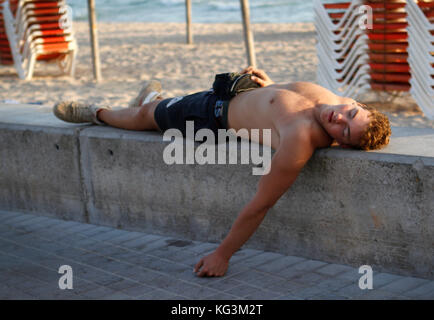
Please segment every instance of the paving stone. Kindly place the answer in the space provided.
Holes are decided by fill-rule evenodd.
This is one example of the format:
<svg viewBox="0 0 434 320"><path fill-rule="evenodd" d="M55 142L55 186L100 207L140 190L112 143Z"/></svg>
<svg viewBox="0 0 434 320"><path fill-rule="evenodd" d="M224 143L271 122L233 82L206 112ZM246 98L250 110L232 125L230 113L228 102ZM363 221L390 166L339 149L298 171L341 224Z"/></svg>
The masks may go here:
<svg viewBox="0 0 434 320"><path fill-rule="evenodd" d="M90 251L98 255L110 257L118 253L124 253L125 249L120 247L114 246L108 243L99 243L97 244L91 245L85 248L85 249Z"/></svg>
<svg viewBox="0 0 434 320"><path fill-rule="evenodd" d="M124 293L130 297L134 298L142 296L147 293L154 290L153 288L145 285L140 284L136 284L138 285L130 287L122 290L122 293Z"/></svg>
<svg viewBox="0 0 434 320"><path fill-rule="evenodd" d="M244 283L238 286L237 286L223 292L233 295L243 298L244 298L249 295L256 291L260 290L260 289L254 286L249 285Z"/></svg>
<svg viewBox="0 0 434 320"><path fill-rule="evenodd" d="M36 297L19 289L16 288L3 285L0 285L0 299L3 300L31 300L36 299Z"/></svg>
<svg viewBox="0 0 434 320"><path fill-rule="evenodd" d="M1 241L0 250L3 254L8 255L8 253L13 252L15 252L21 248L22 246L16 243L8 241Z"/></svg>
<svg viewBox="0 0 434 320"><path fill-rule="evenodd" d="M235 265L242 263L244 267L248 267L253 268L260 265L276 260L282 256L279 254L274 253L270 252L263 252L261 253L253 256L243 260L242 260L232 264Z"/></svg>
<svg viewBox="0 0 434 320"><path fill-rule="evenodd" d="M21 229L24 227L33 225L38 222L41 221L40 217L34 216L29 216L24 219L20 220L16 220L19 222L14 222L13 224L14 228Z"/></svg>
<svg viewBox="0 0 434 320"><path fill-rule="evenodd" d="M229 279L231 278L241 282L256 286L260 288L266 286L270 286L277 283L281 283L284 279L272 275L255 270L250 270L249 272L241 273L235 275L231 277L229 277Z"/></svg>
<svg viewBox="0 0 434 320"><path fill-rule="evenodd" d="M120 250L119 252L111 254L109 257L117 261L126 262L130 262L135 260L133 258L142 256L142 254L140 252L132 251L125 249L124 250Z"/></svg>
<svg viewBox="0 0 434 320"><path fill-rule="evenodd" d="M105 232L99 233L93 236L92 235L92 239L99 242L100 241L107 241L118 236L125 234L125 231L120 230L116 229L112 229Z"/></svg>
<svg viewBox="0 0 434 320"><path fill-rule="evenodd" d="M113 295L113 294L117 293L117 292L111 289L104 287L98 287L98 288L88 291L82 294L83 298L88 299L103 299L107 296Z"/></svg>
<svg viewBox="0 0 434 320"><path fill-rule="evenodd" d="M143 278L139 279L136 277L133 279L137 280L142 283L155 289L159 289L168 290L176 281L176 279L166 275L162 275L158 273L152 272L144 272L141 274Z"/></svg>
<svg viewBox="0 0 434 320"><path fill-rule="evenodd" d="M174 262L186 265L192 265L191 261L197 260L198 256L198 255L192 252L184 250L176 249L166 249L164 246L163 248L159 248L148 252L149 256L157 257L162 258L173 261Z"/></svg>
<svg viewBox="0 0 434 320"><path fill-rule="evenodd" d="M219 291L203 286L197 285L190 283L182 281L175 281L170 287L170 291L176 294L184 296L190 299L204 299L211 295L215 295Z"/></svg>
<svg viewBox="0 0 434 320"><path fill-rule="evenodd" d="M216 278L214 279L218 279L218 280L210 282L204 283L203 285L219 291L227 291L242 284L242 282L233 278ZM208 280L210 279L206 279L204 280Z"/></svg>
<svg viewBox="0 0 434 320"><path fill-rule="evenodd" d="M149 237L145 235L142 235L142 237L136 238L132 240L124 242L120 245L121 247L136 251L145 252L152 249L164 246L166 245L165 239L161 239L161 237ZM154 244L156 243L157 245Z"/></svg>
<svg viewBox="0 0 434 320"><path fill-rule="evenodd" d="M231 257L230 262L231 264L235 264L242 261L246 259L262 253L263 252L259 250L249 249L241 249L234 253L235 254Z"/></svg>
<svg viewBox="0 0 434 320"><path fill-rule="evenodd" d="M270 285L264 286L264 288L270 291L276 292L282 295L286 295L295 293L307 287L309 285L289 280L285 280L279 283L275 283Z"/></svg>
<svg viewBox="0 0 434 320"><path fill-rule="evenodd" d="M244 297L245 299L252 300L270 300L275 299L280 296L280 294L276 292L267 291L258 289L258 290L255 291L251 293Z"/></svg>
<svg viewBox="0 0 434 320"><path fill-rule="evenodd" d="M144 264L142 266L155 271L158 271L169 274L173 274L175 275L179 273L185 272L186 270L191 271L191 269L181 264L165 261L158 259L153 259L151 258L149 262L148 262Z"/></svg>
<svg viewBox="0 0 434 320"><path fill-rule="evenodd" d="M209 296L205 299L210 300L233 300L240 299L240 298L234 295L232 295L228 293L217 293L217 294Z"/></svg>
<svg viewBox="0 0 434 320"><path fill-rule="evenodd" d="M344 265L336 264L328 264L315 270L316 273L322 274L327 276L331 276L333 277L344 273L351 272L358 273L358 270L352 267Z"/></svg>
<svg viewBox="0 0 434 320"><path fill-rule="evenodd" d="M177 295L167 291L159 289L155 289L151 291L146 293L143 295L138 297L138 299L145 300L174 300L172 299L178 300L179 298Z"/></svg>
<svg viewBox="0 0 434 320"><path fill-rule="evenodd" d="M352 280L337 278L329 278L316 284L316 287L323 289L328 292L336 291L342 288L352 285L357 285L358 287L358 281L356 282L350 281Z"/></svg>
<svg viewBox="0 0 434 320"><path fill-rule="evenodd" d="M0 220L2 221L6 219L6 218L15 217L21 214L18 214L20 213L10 211L6 211L0 210Z"/></svg>
<svg viewBox="0 0 434 320"><path fill-rule="evenodd" d="M373 278L373 288L378 289L394 281L402 278L402 276L386 273L375 273L374 271Z"/></svg>
<svg viewBox="0 0 434 320"><path fill-rule="evenodd" d="M57 250L52 253L58 256L64 258L76 259L80 260L79 258L88 254L89 254L86 250L78 248L71 247L67 247L65 248L63 247L58 250Z"/></svg>
<svg viewBox="0 0 434 320"><path fill-rule="evenodd" d="M159 286L156 285L159 284L163 285L165 282L165 280L161 280L163 276L169 282L165 283L169 285L172 283L177 280L173 279L169 281L170 278L166 275L161 275L161 273L159 273L149 270L145 270L141 268L137 268L137 272L136 269L131 270L131 268L126 272L130 272L126 274L123 274L119 273L119 275L127 279L136 281L140 283L145 284L154 288Z"/></svg>
<svg viewBox="0 0 434 320"><path fill-rule="evenodd" d="M189 266L192 269L200 260L200 259L204 257L206 255L200 254L199 254L189 251L186 250L184 257L181 256L178 262L181 264ZM151 254L152 256L152 251L148 254Z"/></svg>
<svg viewBox="0 0 434 320"><path fill-rule="evenodd" d="M313 299L315 296L323 294L326 294L332 291L328 290L324 290L326 289L322 288L315 286L309 286L293 292L291 293L298 297L304 299Z"/></svg>
<svg viewBox="0 0 434 320"><path fill-rule="evenodd" d="M128 295L122 292L115 292L115 293L104 296L103 300L127 300L132 299L131 296Z"/></svg>
<svg viewBox="0 0 434 320"><path fill-rule="evenodd" d="M51 227L55 226L58 223L54 223L54 222L47 218L47 220L40 221L32 225L31 232L32 232L39 235L42 234L47 237L49 237L50 231L49 231Z"/></svg>
<svg viewBox="0 0 434 320"><path fill-rule="evenodd" d="M251 269L247 266L245 266L241 263L233 265L230 264L225 276L228 277L241 273L249 272Z"/></svg>
<svg viewBox="0 0 434 320"><path fill-rule="evenodd" d="M107 259L107 260L104 264L104 265L98 267L109 273L118 274L118 276L122 269L123 270L130 268L130 266L124 263L117 261L109 259Z"/></svg>
<svg viewBox="0 0 434 320"><path fill-rule="evenodd" d="M330 278L326 276L312 272L307 272L305 273L299 274L296 276L290 279L290 281L292 281L311 286L315 285Z"/></svg>
<svg viewBox="0 0 434 320"><path fill-rule="evenodd" d="M211 243L206 242L202 243L198 243L188 248L188 250L199 255L201 255L212 250L215 250L218 246L219 245L215 243Z"/></svg>
<svg viewBox="0 0 434 320"><path fill-rule="evenodd" d="M279 258L270 262L265 263L255 267L255 269L266 272L279 274L278 273L278 272L290 266L303 261L306 261L306 259L300 257L288 256L283 256Z"/></svg>
<svg viewBox="0 0 434 320"><path fill-rule="evenodd" d="M139 251L143 253L147 253L152 254L153 250L154 250L166 247L167 245L167 240L171 239L169 238L161 238L161 239L148 243L145 245L139 246L135 248L134 249Z"/></svg>
<svg viewBox="0 0 434 320"><path fill-rule="evenodd" d="M77 294L81 294L95 289L99 286L94 283L90 281L88 281L76 275L78 274L74 273L73 274L73 292Z"/></svg>
<svg viewBox="0 0 434 320"><path fill-rule="evenodd" d="M45 283L39 286L36 286L29 288L26 289L25 292L33 296L38 297L38 299L57 299L57 297L65 290L61 290L58 285L58 284L57 280L56 282L51 282Z"/></svg>
<svg viewBox="0 0 434 320"><path fill-rule="evenodd" d="M94 228L92 228L85 230L79 232L80 234L93 239L95 240L96 237L99 236L104 233L110 232L113 229L106 227L98 226L94 226Z"/></svg>
<svg viewBox="0 0 434 320"><path fill-rule="evenodd" d="M431 294L431 298L434 298L434 281L429 281L429 282L410 290L403 293L406 296L417 299L417 298L421 298L430 297L430 293Z"/></svg>
<svg viewBox="0 0 434 320"><path fill-rule="evenodd" d="M92 282L102 286L104 286L108 287L109 285L120 281L124 279L120 277L113 274L105 273L102 272L98 274L98 276L92 279Z"/></svg>
<svg viewBox="0 0 434 320"><path fill-rule="evenodd" d="M68 233L69 234L81 234L81 232L94 228L94 225L82 223L78 223L77 225L70 227L66 228L66 230Z"/></svg>
<svg viewBox="0 0 434 320"><path fill-rule="evenodd" d="M340 295L339 293L335 292L328 292L326 293L320 294L312 297L311 300L346 300L350 299L348 297L344 295Z"/></svg>
<svg viewBox="0 0 434 320"><path fill-rule="evenodd" d="M121 234L118 236L111 239L105 240L108 242L113 244L120 245L125 242L135 239L136 239L143 236L143 233L135 232L126 232L125 234Z"/></svg>
<svg viewBox="0 0 434 320"><path fill-rule="evenodd" d="M327 264L325 263L320 261L314 260L306 260L292 265L278 272L278 276L288 279L288 280L293 278L303 273L314 271Z"/></svg>
<svg viewBox="0 0 434 320"><path fill-rule="evenodd" d="M2 223L10 226L14 226L18 224L20 222L30 220L28 219L33 218L32 216L28 215L20 214L22 215L19 215L8 217L4 219L3 219ZM51 221L49 222L53 223L55 222Z"/></svg>
<svg viewBox="0 0 434 320"><path fill-rule="evenodd" d="M287 294L276 298L276 300L304 300L301 298L296 296L296 295L291 294Z"/></svg>
<svg viewBox="0 0 434 320"><path fill-rule="evenodd" d="M386 285L381 287L381 290L397 293L404 293L420 286L429 282L428 280L418 278L410 277L403 277L405 278L398 279Z"/></svg>
<svg viewBox="0 0 434 320"><path fill-rule="evenodd" d="M29 277L22 273L14 270L3 270L5 269L1 270L1 271L3 279L2 279L1 283L8 286L13 287L17 287L22 284L24 283L28 283L29 281Z"/></svg>
<svg viewBox="0 0 434 320"><path fill-rule="evenodd" d="M359 283L353 283L345 287L341 288L334 292L336 294L345 297L355 299L353 298L358 298L367 295L371 289L361 289L358 284Z"/></svg>
<svg viewBox="0 0 434 320"><path fill-rule="evenodd" d="M134 281L128 280L121 278L121 280L113 283L112 283L105 285L109 288L117 291L118 290L122 290L138 286L141 283Z"/></svg>
<svg viewBox="0 0 434 320"><path fill-rule="evenodd" d="M341 273L336 275L335 278L340 279L348 280L354 282L354 283L358 283L359 280L362 275L358 273L358 271L357 269L353 269L346 272ZM318 272L320 270L315 270L315 272Z"/></svg>
<svg viewBox="0 0 434 320"><path fill-rule="evenodd" d="M372 289L365 295L359 297L356 299L365 300L392 300L390 299L404 300L404 297L400 296L395 293L385 291L378 289Z"/></svg>

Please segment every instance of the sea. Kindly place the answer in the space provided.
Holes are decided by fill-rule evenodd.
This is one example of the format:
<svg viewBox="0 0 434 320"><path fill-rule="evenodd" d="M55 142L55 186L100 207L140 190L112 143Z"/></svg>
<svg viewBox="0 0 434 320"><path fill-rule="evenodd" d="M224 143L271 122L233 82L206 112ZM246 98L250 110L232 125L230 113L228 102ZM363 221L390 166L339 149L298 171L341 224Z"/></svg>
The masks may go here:
<svg viewBox="0 0 434 320"><path fill-rule="evenodd" d="M96 13L98 21L111 22L185 22L186 19L185 0L95 0ZM313 10L313 0L249 0L251 23L283 23L306 22L313 22L314 13ZM240 0L192 0L192 23L236 23L242 21L241 14ZM67 0L67 4L72 8L73 19L76 21L84 21L88 19L87 10L87 0Z"/></svg>

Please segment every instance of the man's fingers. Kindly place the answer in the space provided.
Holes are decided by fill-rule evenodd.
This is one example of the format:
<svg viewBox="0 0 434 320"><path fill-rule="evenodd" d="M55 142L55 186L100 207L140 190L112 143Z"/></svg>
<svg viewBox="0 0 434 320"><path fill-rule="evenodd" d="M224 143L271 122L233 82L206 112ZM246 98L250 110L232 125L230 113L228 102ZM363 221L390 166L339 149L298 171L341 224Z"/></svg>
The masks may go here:
<svg viewBox="0 0 434 320"><path fill-rule="evenodd" d="M269 77L267 75L263 70L257 69L253 71L253 74L259 77L260 78L265 79Z"/></svg>
<svg viewBox="0 0 434 320"><path fill-rule="evenodd" d="M201 277L206 276L208 272L209 271L205 268L204 268L199 272L198 276Z"/></svg>
<svg viewBox="0 0 434 320"><path fill-rule="evenodd" d="M196 272L200 269L204 262L202 258L195 266L194 268L194 272Z"/></svg>
<svg viewBox="0 0 434 320"><path fill-rule="evenodd" d="M251 79L262 87L266 86L265 85L265 81L255 76L252 76Z"/></svg>
<svg viewBox="0 0 434 320"><path fill-rule="evenodd" d="M254 68L251 66L250 66L246 68L241 71L241 74L252 73Z"/></svg>

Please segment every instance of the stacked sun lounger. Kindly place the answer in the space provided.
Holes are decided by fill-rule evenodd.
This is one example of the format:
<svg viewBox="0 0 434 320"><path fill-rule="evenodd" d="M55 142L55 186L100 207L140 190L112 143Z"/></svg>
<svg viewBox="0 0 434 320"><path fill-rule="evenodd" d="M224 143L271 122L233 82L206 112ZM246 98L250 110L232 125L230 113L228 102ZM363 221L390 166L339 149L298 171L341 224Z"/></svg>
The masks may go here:
<svg viewBox="0 0 434 320"><path fill-rule="evenodd" d="M408 21L409 25L407 29L409 37L408 58L411 69L411 93L419 106L427 117L434 120L434 0L424 1L408 0L406 8L408 16Z"/></svg>
<svg viewBox="0 0 434 320"><path fill-rule="evenodd" d="M0 10L0 60L0 65L9 65L13 64L13 60L5 28L4 20L2 10ZM11 9L14 13L16 10L16 3L18 0L11 2ZM1 9L2 4L4 0L0 0L0 9Z"/></svg>
<svg viewBox="0 0 434 320"><path fill-rule="evenodd" d="M343 96L351 96L355 97L368 90L395 91L407 91L411 88L409 83L410 75L406 49L408 45L407 41L405 0L353 0L349 2L340 2L325 0L314 0L315 16L315 24L318 37L317 48L319 62L318 71L318 83Z"/></svg>
<svg viewBox="0 0 434 320"><path fill-rule="evenodd" d="M36 63L42 62L49 63L57 63L63 73L73 76L75 67L75 58L77 50L77 45L73 34L72 25L72 19L68 13L68 8L64 0L57 1L53 0L19 0L17 1L7 0L3 2L3 14L5 29L7 36L14 65L20 78L30 80L33 76Z"/></svg>

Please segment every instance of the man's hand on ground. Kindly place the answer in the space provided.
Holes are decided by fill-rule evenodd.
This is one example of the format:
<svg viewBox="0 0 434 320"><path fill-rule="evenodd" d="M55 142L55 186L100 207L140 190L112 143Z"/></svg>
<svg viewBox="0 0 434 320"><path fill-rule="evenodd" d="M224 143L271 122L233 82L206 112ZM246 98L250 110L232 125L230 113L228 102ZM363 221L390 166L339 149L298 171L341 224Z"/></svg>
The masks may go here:
<svg viewBox="0 0 434 320"><path fill-rule="evenodd" d="M266 86L274 84L274 83L265 72L265 71L250 66L241 71L241 74L252 74L252 75L251 79L262 87L266 87Z"/></svg>
<svg viewBox="0 0 434 320"><path fill-rule="evenodd" d="M219 276L223 276L226 272L228 268L229 261L219 255L215 252L214 252L202 258L194 267L194 272L200 277L206 276L210 277Z"/></svg>

